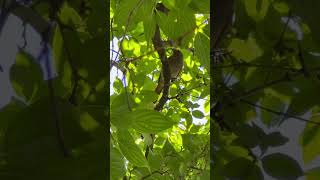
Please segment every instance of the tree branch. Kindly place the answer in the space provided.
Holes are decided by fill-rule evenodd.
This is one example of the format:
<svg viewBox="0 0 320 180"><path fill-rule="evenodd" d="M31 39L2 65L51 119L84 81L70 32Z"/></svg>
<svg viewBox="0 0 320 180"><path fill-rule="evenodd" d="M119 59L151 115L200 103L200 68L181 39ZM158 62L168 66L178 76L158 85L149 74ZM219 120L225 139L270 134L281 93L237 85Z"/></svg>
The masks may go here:
<svg viewBox="0 0 320 180"><path fill-rule="evenodd" d="M259 105L256 104L243 99L242 99L239 101L247 104L248 104L252 106L257 107L261 109L274 114L279 116L283 116L292 118L302 121L309 123L315 124L320 126L320 123L318 122L312 121L302 118L298 116L295 116L291 114L278 111L273 110L269 108Z"/></svg>
<svg viewBox="0 0 320 180"><path fill-rule="evenodd" d="M161 98L160 99L158 103L154 109L157 111L161 111L162 110L165 103L167 102L168 98L169 89L170 83L170 74L169 63L167 60L166 53L164 48L164 44L162 40L161 39L160 33L160 29L158 25L156 25L155 36L154 34L153 40L153 44L155 49L156 49L162 64L162 68L163 72L162 72L164 79L164 85ZM163 4L159 3L157 5L157 9L163 12L166 12L166 10Z"/></svg>
<svg viewBox="0 0 320 180"><path fill-rule="evenodd" d="M248 62L243 62L241 63L237 63L226 65L224 65L214 66L213 69L231 68L238 67L243 67L241 66L248 67L257 68L274 69L285 70L295 72L301 71L298 69L288 67L278 66L268 65L258 64L246 63Z"/></svg>

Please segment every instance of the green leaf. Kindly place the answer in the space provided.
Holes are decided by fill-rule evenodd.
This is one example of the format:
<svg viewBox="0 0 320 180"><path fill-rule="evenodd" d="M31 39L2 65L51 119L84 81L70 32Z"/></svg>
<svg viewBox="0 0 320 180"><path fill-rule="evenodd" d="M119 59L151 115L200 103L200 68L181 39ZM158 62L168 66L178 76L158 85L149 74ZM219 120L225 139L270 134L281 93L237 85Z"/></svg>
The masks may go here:
<svg viewBox="0 0 320 180"><path fill-rule="evenodd" d="M63 41L63 37L61 33L61 30L58 25L55 29L53 37L53 46L52 44L54 60L55 67L59 75L60 77L61 75L61 71L63 64L66 61L63 61L64 53Z"/></svg>
<svg viewBox="0 0 320 180"><path fill-rule="evenodd" d="M118 128L119 129L127 129L131 127L132 127L131 122L128 118L127 114L131 112L127 109L120 109L120 108L114 111L111 111L110 115L111 117L111 124ZM122 108L126 108L128 107L124 107Z"/></svg>
<svg viewBox="0 0 320 180"><path fill-rule="evenodd" d="M259 144L261 139L261 135L258 132L257 128L249 126L250 125L245 124L237 128L236 135L237 133L238 137L235 141L242 145L248 146L249 148L253 148Z"/></svg>
<svg viewBox="0 0 320 180"><path fill-rule="evenodd" d="M156 23L156 17L154 13L152 13L152 14L144 18L143 24L144 26L144 32L146 40L148 44L150 43L155 33Z"/></svg>
<svg viewBox="0 0 320 180"><path fill-rule="evenodd" d="M116 77L113 84L114 92L120 94L123 89L124 86L123 85L122 80L117 77Z"/></svg>
<svg viewBox="0 0 320 180"><path fill-rule="evenodd" d="M303 171L298 162L294 159L287 155L279 153L275 153L263 157L262 160L262 164L265 171L267 173L271 176L275 178L284 179L295 179L303 175Z"/></svg>
<svg viewBox="0 0 320 180"><path fill-rule="evenodd" d="M202 33L198 33L195 38L194 43L195 50L195 54L199 59L201 63L201 64L210 74L210 51L209 44L210 40L209 39L206 35Z"/></svg>
<svg viewBox="0 0 320 180"><path fill-rule="evenodd" d="M69 4L65 2L62 7L59 14L59 18L61 22L65 25L74 26L72 27L77 27L81 25L82 24L82 20L80 15L78 14L76 10L69 6Z"/></svg>
<svg viewBox="0 0 320 180"><path fill-rule="evenodd" d="M302 133L300 137L300 144L302 145L303 151L303 158L305 163L308 163L318 156L320 155L320 149L318 148L320 145L320 133L319 126L315 124L307 123L307 124ZM320 122L320 115L316 114L310 118L310 121L316 122Z"/></svg>
<svg viewBox="0 0 320 180"><path fill-rule="evenodd" d="M192 115L196 118L202 119L204 116L203 112L198 110L194 110L193 112L192 110Z"/></svg>
<svg viewBox="0 0 320 180"><path fill-rule="evenodd" d="M228 48L232 53L232 55L239 59L249 62L257 58L262 55L263 51L258 45L256 41L256 39L251 36L248 36L250 37L246 40L244 40L236 38L232 39L232 40Z"/></svg>
<svg viewBox="0 0 320 180"><path fill-rule="evenodd" d="M149 153L148 157L148 161L150 165L151 170L154 171L159 169L160 167L161 169L161 162L163 161L163 157L161 157L161 155L157 153Z"/></svg>
<svg viewBox="0 0 320 180"><path fill-rule="evenodd" d="M140 148L135 142L131 134L126 130L119 130L117 133L119 147L122 153L126 158L129 162L136 166L141 167L149 167L148 163L141 149Z"/></svg>
<svg viewBox="0 0 320 180"><path fill-rule="evenodd" d="M246 8L247 14L256 21L258 21L264 18L268 11L269 5L270 4L269 0L244 0L244 1ZM259 2L259 9L257 9L257 5Z"/></svg>
<svg viewBox="0 0 320 180"><path fill-rule="evenodd" d="M192 0L189 5L191 8L197 12L207 14L211 13L210 12L210 0Z"/></svg>
<svg viewBox="0 0 320 180"><path fill-rule="evenodd" d="M153 13L154 15L154 10L155 0L150 0L146 1L142 1L142 3L140 2L141 6L140 4L137 10L137 13L136 18L140 20L145 20L147 18L152 17Z"/></svg>
<svg viewBox="0 0 320 180"><path fill-rule="evenodd" d="M162 152L164 156L169 155L167 154L173 155L171 154L176 154L177 153L172 145L168 139L167 139L162 149Z"/></svg>
<svg viewBox="0 0 320 180"><path fill-rule="evenodd" d="M267 135L263 138L262 143L266 146L274 147L283 145L289 141L289 139L281 134L280 132L275 132L271 133Z"/></svg>
<svg viewBox="0 0 320 180"><path fill-rule="evenodd" d="M196 26L195 17L193 13L192 15L190 8L188 7L184 7L184 8L173 10L168 13L168 15L158 11L156 15L156 19L161 30L171 39L176 40L181 37L183 37L185 41L185 42L181 44L187 44L188 40L189 41L188 37L189 35L189 39L193 33L193 30Z"/></svg>
<svg viewBox="0 0 320 180"><path fill-rule="evenodd" d="M317 83L313 83L310 81L305 81L304 77L300 77L295 80L295 82L291 88L294 89L298 90L295 94L291 95L293 96L290 103L287 113L292 114L290 115L298 116L302 115L308 111L315 105L319 102L318 89L319 91L320 85Z"/></svg>
<svg viewBox="0 0 320 180"><path fill-rule="evenodd" d="M183 146L189 150L190 152L194 152L196 153L200 151L203 145L206 141L206 136L201 135L197 134L182 134L181 137L182 135Z"/></svg>
<svg viewBox="0 0 320 180"><path fill-rule="evenodd" d="M128 20L130 13L134 13L133 10L137 5L138 1L139 0L124 0L119 3L118 7L115 12L114 19L116 24L121 27L124 26L126 26L128 24ZM129 21L129 23L130 23L132 24L133 23Z"/></svg>
<svg viewBox="0 0 320 180"><path fill-rule="evenodd" d="M125 161L121 153L116 148L112 147L110 153L110 164L111 168L110 169L110 178L113 179L119 179L125 175L126 169L124 163L125 165Z"/></svg>
<svg viewBox="0 0 320 180"><path fill-rule="evenodd" d="M188 5L191 1L192 0L175 0L175 7L178 8L183 8L183 7Z"/></svg>
<svg viewBox="0 0 320 180"><path fill-rule="evenodd" d="M224 176L225 176L228 178L244 179L251 180L264 180L263 175L259 167L256 165L251 161L245 158L239 158L232 161L231 161L224 166L222 171Z"/></svg>
<svg viewBox="0 0 320 180"><path fill-rule="evenodd" d="M77 53L77 57L78 57L77 61L80 65L79 69L85 72L86 72L87 76L85 77L91 86L95 86L102 80L108 77L109 75L108 71L106 70L108 66L107 67L107 62L106 58L107 56L106 49L102 48L105 44L105 39L103 35L97 35L92 38L87 40L83 43L81 48L72 53Z"/></svg>
<svg viewBox="0 0 320 180"><path fill-rule="evenodd" d="M7 146L10 150L8 153L8 164L13 168L32 169L40 167L44 164L50 165L56 161L60 161L63 156L60 145L57 142L57 128L55 124L57 120L60 122L59 127L63 134L63 139L65 146L68 150L77 148L92 141L92 137L81 128L79 120L79 109L74 107L69 103L59 98L56 98L56 108L59 113L58 115L59 119L57 119L55 117L52 113L51 101L47 98L42 98L18 113L15 118L10 121L8 128L11 130L6 134L7 142ZM28 161L28 167L21 163L21 161Z"/></svg>
<svg viewBox="0 0 320 180"><path fill-rule="evenodd" d="M12 83L13 87L17 94L18 95L24 98L28 103L32 103L41 93L44 93L40 90L42 90L47 87L45 86L45 82L43 79L43 74L40 66L33 57L29 54L25 52L21 52L16 55L16 60L15 64L11 67L10 72L10 79Z"/></svg>
<svg viewBox="0 0 320 180"><path fill-rule="evenodd" d="M172 121L171 118L165 116L159 112L155 111L156 110L144 109L138 109L128 114L127 118L130 118L131 123L133 128L142 133L155 133L160 132L169 128L173 126L175 122Z"/></svg>
<svg viewBox="0 0 320 180"><path fill-rule="evenodd" d="M285 111L285 104L278 98L272 95L268 94L264 96L261 102L261 106L265 107L269 109L273 109L284 113ZM281 120L282 116L269 112L265 110L261 110L262 116L262 120L266 125L271 126L277 123Z"/></svg>

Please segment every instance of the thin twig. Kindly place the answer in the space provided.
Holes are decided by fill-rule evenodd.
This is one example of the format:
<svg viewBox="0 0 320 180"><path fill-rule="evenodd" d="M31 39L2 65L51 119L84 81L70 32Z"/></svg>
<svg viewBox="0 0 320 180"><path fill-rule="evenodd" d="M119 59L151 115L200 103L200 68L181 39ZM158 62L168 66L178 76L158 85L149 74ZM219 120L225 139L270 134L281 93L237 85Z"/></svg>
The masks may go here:
<svg viewBox="0 0 320 180"><path fill-rule="evenodd" d="M152 173L145 176L140 179L143 180L153 175L153 174L157 174L157 173L161 175L163 175L167 173L168 171L169 170L162 172L158 170L154 171Z"/></svg>
<svg viewBox="0 0 320 180"><path fill-rule="evenodd" d="M288 13L288 18L282 31L280 35L280 37L277 43L276 42L276 46L278 46L282 43L284 35L287 30L288 26L289 23L291 18L292 18L292 13L290 9Z"/></svg>
<svg viewBox="0 0 320 180"><path fill-rule="evenodd" d="M58 108L58 104L57 104L54 91L53 80L49 76L48 81L48 84L51 103L52 115L53 113L56 128L58 135L58 140L61 148L63 152L64 157L68 157L70 156L70 152L65 143L64 138L63 131L61 125L61 120L59 114ZM44 42L42 55L46 55L46 69L49 75L50 76L52 74L49 65L49 59L48 54L49 48L47 44L50 43L50 35L52 31L52 29L56 26L51 26L50 23L46 30L42 35L42 42ZM53 6L53 7L50 12L50 18L51 22L53 22L57 19L57 15L60 9L61 3L61 1L56 1L52 0L50 1ZM41 56L38 58L41 59Z"/></svg>
<svg viewBox="0 0 320 180"><path fill-rule="evenodd" d="M301 66L301 71L304 73L305 77L310 77L310 73L309 73L306 65L305 60L302 53L301 41L298 40L297 42L298 50L298 58L300 62Z"/></svg>
<svg viewBox="0 0 320 180"><path fill-rule="evenodd" d="M228 68L239 67L243 66L251 68L257 68L274 69L285 70L295 72L301 71L298 69L288 67L278 66L270 65L256 64L244 62L240 62L242 63L237 63L226 65L224 65L214 66L213 69L219 69Z"/></svg>
<svg viewBox="0 0 320 180"><path fill-rule="evenodd" d="M53 79L52 81L51 77L47 77L48 79L49 99L50 97L51 107L52 113L55 124L55 126L57 133L57 137L59 145L63 153L64 157L66 157L70 156L69 150L68 150L64 141L63 131L61 126L60 124L61 120L59 115L58 106L55 96L54 88L53 83ZM43 47L41 53L37 59L41 60L45 55L46 70L49 76L52 74L49 65L49 59L48 55L49 51L48 45L47 45L49 37L50 28L49 26L47 32L42 35L42 39Z"/></svg>
<svg viewBox="0 0 320 180"><path fill-rule="evenodd" d="M114 40L113 29L113 20L114 20L112 17L110 25L111 32L111 36L112 40L111 39L112 43L111 46L111 50L114 51L114 43L113 38ZM113 51L111 54L111 60L113 60Z"/></svg>
<svg viewBox="0 0 320 180"><path fill-rule="evenodd" d="M275 114L279 116L289 117L292 118L302 121L309 123L315 124L320 126L320 123L318 122L313 121L302 118L298 116L293 115L291 114L278 111L273 110L269 108L256 104L248 101L244 99L242 99L239 101L247 104L248 104L252 106L257 107L268 112Z"/></svg>
<svg viewBox="0 0 320 180"><path fill-rule="evenodd" d="M286 82L286 81L290 80L286 74L285 76L279 79L275 80L265 83L261 86L256 87L245 92L239 96L234 99L233 98L233 102L237 101L241 99L252 95L258 92L274 85L282 82Z"/></svg>

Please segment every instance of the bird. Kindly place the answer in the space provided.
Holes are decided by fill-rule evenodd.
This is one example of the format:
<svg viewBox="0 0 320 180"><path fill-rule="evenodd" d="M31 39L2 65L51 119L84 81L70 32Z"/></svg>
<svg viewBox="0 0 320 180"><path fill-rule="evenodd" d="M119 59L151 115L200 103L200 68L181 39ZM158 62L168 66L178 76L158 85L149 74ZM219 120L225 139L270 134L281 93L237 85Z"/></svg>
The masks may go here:
<svg viewBox="0 0 320 180"><path fill-rule="evenodd" d="M183 63L184 63L183 59L183 55L181 51L177 49L173 49L173 53L168 59L170 74L170 81L172 81L176 80L183 68ZM163 72L162 74L161 72L158 80L158 84L156 88L155 87L155 92L159 94L162 92L164 85L164 79Z"/></svg>

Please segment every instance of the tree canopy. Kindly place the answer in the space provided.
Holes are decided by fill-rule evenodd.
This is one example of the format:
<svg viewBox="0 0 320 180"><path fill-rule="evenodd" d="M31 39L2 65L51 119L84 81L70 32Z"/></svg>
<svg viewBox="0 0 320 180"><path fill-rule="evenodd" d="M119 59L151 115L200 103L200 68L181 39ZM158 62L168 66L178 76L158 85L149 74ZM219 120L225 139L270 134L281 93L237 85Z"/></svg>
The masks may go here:
<svg viewBox="0 0 320 180"><path fill-rule="evenodd" d="M111 108L111 142L110 146L111 152L111 179L193 179L197 178L209 179L210 173L209 159L210 141L209 105L210 99L209 77L210 69L210 37L209 0L177 0L173 1L145 0L111 0L110 19L111 29L110 34L111 46L111 66L124 74L123 78L117 77L111 86L115 89L110 98ZM184 68L176 80L170 80L169 65L175 50L180 51L183 56ZM164 87L160 94L154 92L161 72L164 77ZM200 124L195 123L195 119L204 119L204 123ZM150 136L154 137L150 145Z"/></svg>

